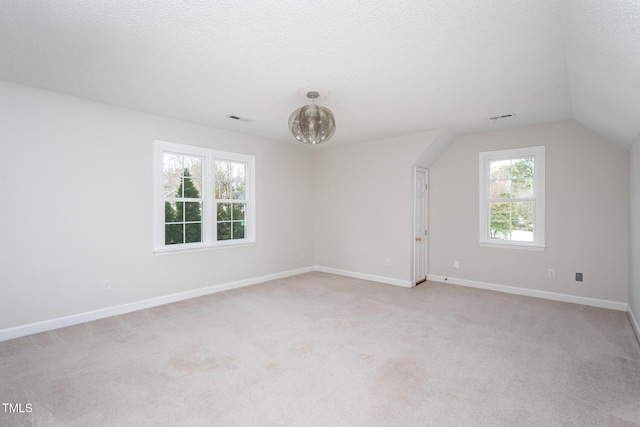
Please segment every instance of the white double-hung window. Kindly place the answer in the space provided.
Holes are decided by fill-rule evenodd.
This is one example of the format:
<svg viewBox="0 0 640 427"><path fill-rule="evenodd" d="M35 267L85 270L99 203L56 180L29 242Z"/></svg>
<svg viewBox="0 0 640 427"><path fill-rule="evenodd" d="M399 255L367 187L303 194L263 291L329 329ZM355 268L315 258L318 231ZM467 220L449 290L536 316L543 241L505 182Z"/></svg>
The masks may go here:
<svg viewBox="0 0 640 427"><path fill-rule="evenodd" d="M251 243L255 242L255 160L253 156L161 141L155 141L154 150L154 252L165 252L208 248Z"/></svg>
<svg viewBox="0 0 640 427"><path fill-rule="evenodd" d="M522 249L545 250L545 170L545 146L533 147L486 152L481 152L479 156L480 186L480 235L479 242L481 246L494 247L506 247Z"/></svg>

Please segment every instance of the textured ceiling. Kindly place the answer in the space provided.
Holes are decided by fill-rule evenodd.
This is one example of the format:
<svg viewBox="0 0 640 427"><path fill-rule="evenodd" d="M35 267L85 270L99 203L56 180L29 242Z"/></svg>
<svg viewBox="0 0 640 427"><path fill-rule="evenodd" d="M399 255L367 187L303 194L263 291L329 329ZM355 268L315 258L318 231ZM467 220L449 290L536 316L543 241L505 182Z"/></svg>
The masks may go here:
<svg viewBox="0 0 640 427"><path fill-rule="evenodd" d="M438 129L460 134L574 119L622 146L629 146L640 131L640 3L636 0L414 0L337 2L325 0L291 2L255 0L238 1L78 0L0 0L0 79L280 141L297 143L286 129L290 112L307 102L305 95L309 89L321 92L318 102L334 111L338 129L329 144L350 143ZM230 114L253 120L245 123L225 117ZM489 117L516 114L493 123Z"/></svg>

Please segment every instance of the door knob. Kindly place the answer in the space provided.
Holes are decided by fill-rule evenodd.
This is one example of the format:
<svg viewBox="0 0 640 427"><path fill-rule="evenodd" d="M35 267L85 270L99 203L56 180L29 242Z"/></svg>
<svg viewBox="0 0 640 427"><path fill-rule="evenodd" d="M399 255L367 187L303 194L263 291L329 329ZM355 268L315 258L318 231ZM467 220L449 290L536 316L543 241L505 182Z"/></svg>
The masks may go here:
<svg viewBox="0 0 640 427"><path fill-rule="evenodd" d="M420 241L422 241L422 238L420 237L416 237L415 240L419 242Z"/></svg>

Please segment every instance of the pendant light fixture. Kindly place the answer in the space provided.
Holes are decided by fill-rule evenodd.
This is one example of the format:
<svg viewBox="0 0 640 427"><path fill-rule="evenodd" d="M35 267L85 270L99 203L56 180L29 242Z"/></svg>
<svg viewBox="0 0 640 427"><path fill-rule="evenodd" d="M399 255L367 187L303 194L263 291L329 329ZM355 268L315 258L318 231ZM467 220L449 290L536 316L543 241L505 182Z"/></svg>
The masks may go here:
<svg viewBox="0 0 640 427"><path fill-rule="evenodd" d="M305 144L315 145L326 141L332 137L335 131L335 119L333 113L328 109L324 107L316 105L314 100L319 97L319 93L314 91L307 92L307 97L312 100L312 104L306 105L294 111L289 118L289 127L294 137L299 141Z"/></svg>

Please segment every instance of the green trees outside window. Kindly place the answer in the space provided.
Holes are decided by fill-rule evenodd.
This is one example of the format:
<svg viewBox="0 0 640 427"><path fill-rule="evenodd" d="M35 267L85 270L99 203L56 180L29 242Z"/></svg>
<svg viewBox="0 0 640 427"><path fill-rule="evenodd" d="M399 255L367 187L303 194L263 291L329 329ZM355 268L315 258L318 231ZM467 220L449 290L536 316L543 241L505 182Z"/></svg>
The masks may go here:
<svg viewBox="0 0 640 427"><path fill-rule="evenodd" d="M171 245L200 242L202 241L202 168L203 158L171 153L164 153L163 158L163 191L165 195L164 219L165 225L165 245Z"/></svg>
<svg viewBox="0 0 640 427"><path fill-rule="evenodd" d="M491 239L504 240L533 241L534 214L535 210L534 177L534 157L516 159L496 160L490 162L490 197L489 201L490 217L490 227Z"/></svg>
<svg viewBox="0 0 640 427"><path fill-rule="evenodd" d="M165 244L177 244L198 242L202 242L202 203L198 201L178 201L174 202L165 202ZM188 169L185 169L180 184L176 193L176 197L182 199L196 199L200 198L200 193L194 184Z"/></svg>
<svg viewBox="0 0 640 427"><path fill-rule="evenodd" d="M217 205L217 241L241 239L245 239L246 217L246 164L238 162L216 160L216 179L215 194Z"/></svg>
<svg viewBox="0 0 640 427"><path fill-rule="evenodd" d="M198 242L202 242L202 217L203 213L202 204L202 158L167 153L164 159L164 193L171 201L165 201L165 245L171 245ZM246 238L246 163L215 160L215 191L218 241L242 239ZM189 168L194 170L193 175Z"/></svg>
<svg viewBox="0 0 640 427"><path fill-rule="evenodd" d="M226 247L255 244L256 229L255 224L255 156L157 140L154 144L154 186L153 237L155 253L174 253L196 251L217 247Z"/></svg>
<svg viewBox="0 0 640 427"><path fill-rule="evenodd" d="M482 247L505 248L544 251L546 247L545 208L545 145L479 152L479 243Z"/></svg>

